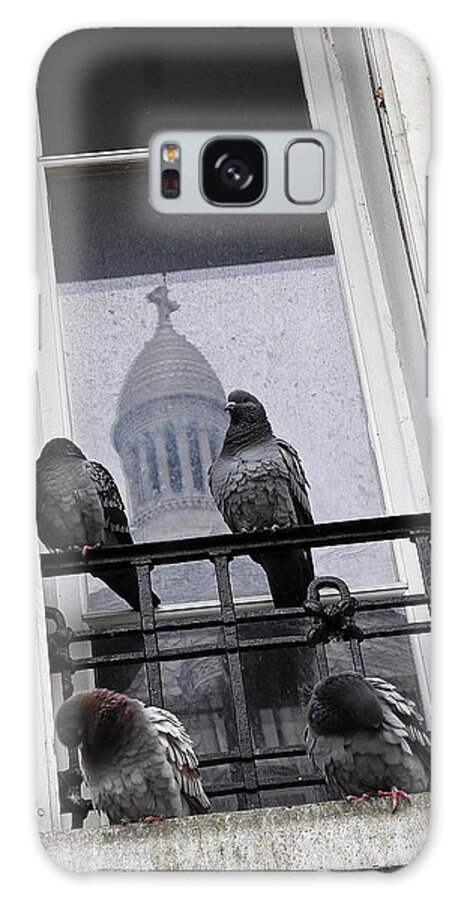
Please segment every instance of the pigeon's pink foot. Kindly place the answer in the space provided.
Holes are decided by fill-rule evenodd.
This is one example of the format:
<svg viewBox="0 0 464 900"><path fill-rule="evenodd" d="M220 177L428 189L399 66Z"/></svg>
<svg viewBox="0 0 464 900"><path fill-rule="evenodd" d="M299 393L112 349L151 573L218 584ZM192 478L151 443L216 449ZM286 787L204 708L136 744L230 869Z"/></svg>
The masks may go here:
<svg viewBox="0 0 464 900"><path fill-rule="evenodd" d="M285 528L286 528L290 527L290 523L287 523L283 525L273 524L270 529L274 533Z"/></svg>
<svg viewBox="0 0 464 900"><path fill-rule="evenodd" d="M397 810L399 797L401 797L410 802L411 799L409 795L404 791L393 786L390 791L383 791L381 790L377 791L377 796L382 797L391 797L392 805L392 814Z"/></svg>
<svg viewBox="0 0 464 900"><path fill-rule="evenodd" d="M92 545L84 545L81 550L83 557L85 557L88 551L91 550L99 549L101 546L101 542L97 542L96 544Z"/></svg>
<svg viewBox="0 0 464 900"><path fill-rule="evenodd" d="M367 793L364 792L361 796L355 795L347 795L346 798L347 801L352 801L367 800L371 799L371 795Z"/></svg>
<svg viewBox="0 0 464 900"><path fill-rule="evenodd" d="M159 816L148 816L140 820L141 824L149 824L158 823L164 820L166 816L163 815Z"/></svg>

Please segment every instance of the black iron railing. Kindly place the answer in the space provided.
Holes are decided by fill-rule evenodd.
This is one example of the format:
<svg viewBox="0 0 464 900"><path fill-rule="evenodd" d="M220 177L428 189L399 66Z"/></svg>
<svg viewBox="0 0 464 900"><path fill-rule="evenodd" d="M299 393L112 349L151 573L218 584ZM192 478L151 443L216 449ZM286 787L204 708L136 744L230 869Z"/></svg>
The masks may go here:
<svg viewBox="0 0 464 900"><path fill-rule="evenodd" d="M73 658L70 648L96 637L88 630L70 631L60 610L47 606L46 615L55 624L49 640L50 670L61 675L62 693L66 700L73 692L73 676L77 672L127 664L144 664L149 704L164 706L161 667L164 662L209 657L221 657L227 659L238 751L201 755L201 769L227 764L237 766L240 774L234 780L218 778L207 792L212 796L235 795L239 809L260 806L264 791L321 784L323 779L316 773L292 776L262 772L260 762L305 757L304 745L257 749L253 743L248 696L243 675L242 660L247 652L281 649L314 648L319 676L330 671L325 646L332 640L347 641L354 669L364 673L363 642L372 638L428 633L431 620L391 622L360 627L356 614L417 606L430 607L430 517L427 513L327 523L281 530L275 533L226 535L107 548L88 552L86 558L75 552L41 555L41 565L43 578L89 573L96 576L106 568L133 565L137 573L140 595L140 626L106 628L98 632L98 643L125 637L140 637L141 649ZM228 565L234 557L285 546L313 548L391 541L407 538L415 544L423 580L423 593L406 594L399 599L397 593L355 600L341 579L323 576L312 581L305 607L286 609L241 608L234 601ZM214 565L219 603L211 608L186 616L174 613L160 618L152 605L150 573L156 567L207 559ZM68 770L59 773L62 812L72 812L72 827L80 827L90 805L81 797L77 753L70 750ZM242 626L261 624L264 633L269 623L286 623L283 633L267 633L247 637ZM184 633L196 633L185 647L168 647L162 639L165 633ZM328 603L318 595L324 586L338 591L339 599ZM217 630L211 638L211 626Z"/></svg>

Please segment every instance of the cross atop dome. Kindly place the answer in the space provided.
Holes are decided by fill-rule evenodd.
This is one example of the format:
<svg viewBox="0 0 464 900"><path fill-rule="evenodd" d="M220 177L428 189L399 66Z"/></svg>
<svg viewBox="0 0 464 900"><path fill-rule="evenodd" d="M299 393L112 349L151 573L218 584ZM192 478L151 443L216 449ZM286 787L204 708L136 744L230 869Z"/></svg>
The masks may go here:
<svg viewBox="0 0 464 900"><path fill-rule="evenodd" d="M150 293L146 295L148 302L153 303L158 307L158 322L159 326L170 324L170 314L179 308L179 304L169 297L169 293L166 284L166 277L163 275L163 285L159 285L153 289Z"/></svg>

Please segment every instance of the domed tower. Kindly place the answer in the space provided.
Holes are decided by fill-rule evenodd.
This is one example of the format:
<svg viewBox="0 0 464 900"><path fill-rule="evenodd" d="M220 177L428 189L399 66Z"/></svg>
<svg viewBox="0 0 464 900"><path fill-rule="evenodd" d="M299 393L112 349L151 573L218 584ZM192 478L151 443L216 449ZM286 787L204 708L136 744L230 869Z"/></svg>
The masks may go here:
<svg viewBox="0 0 464 900"><path fill-rule="evenodd" d="M121 459L131 510L131 525L135 541L164 540L223 531L225 526L210 494L206 472L219 451L228 422L224 409L226 398L222 385L211 366L200 351L173 327L170 316L179 306L170 298L165 284L155 288L146 298L158 307L158 324L153 338L147 342L130 367L120 392L112 435L113 444Z"/></svg>

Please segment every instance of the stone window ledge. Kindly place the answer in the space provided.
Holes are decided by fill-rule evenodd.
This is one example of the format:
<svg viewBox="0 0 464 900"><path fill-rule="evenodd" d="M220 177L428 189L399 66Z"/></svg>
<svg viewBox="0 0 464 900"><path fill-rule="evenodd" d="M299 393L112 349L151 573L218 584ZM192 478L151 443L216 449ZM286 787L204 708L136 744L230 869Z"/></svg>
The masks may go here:
<svg viewBox="0 0 464 900"><path fill-rule="evenodd" d="M197 871L238 870L353 870L388 868L408 865L421 850L428 834L430 810L430 794L418 794L408 803L401 800L396 813L392 814L389 799L360 802L337 801L285 808L273 808L173 819L150 825L113 826L41 835L43 846L56 863L68 870L78 872L101 870Z"/></svg>

